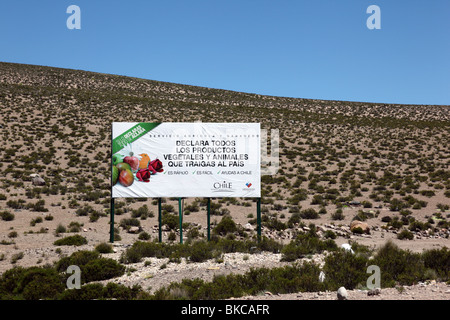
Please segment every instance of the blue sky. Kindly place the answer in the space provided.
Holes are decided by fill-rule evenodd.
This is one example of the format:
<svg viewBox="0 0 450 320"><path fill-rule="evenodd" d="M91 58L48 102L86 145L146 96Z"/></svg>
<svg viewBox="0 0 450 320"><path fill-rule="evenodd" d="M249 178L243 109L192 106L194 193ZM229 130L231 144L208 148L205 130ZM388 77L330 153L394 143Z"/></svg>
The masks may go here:
<svg viewBox="0 0 450 320"><path fill-rule="evenodd" d="M277 0L171 0L159 1L41 0L37 1L2 1L0 5L0 61L42 65L124 75L149 79L269 95L330 100L341 100L413 104L450 104L450 0ZM70 30L66 27L67 7L73 4L81 8L81 30ZM381 30L369 30L365 23L370 16L365 10L371 5L378 5L381 10Z"/></svg>

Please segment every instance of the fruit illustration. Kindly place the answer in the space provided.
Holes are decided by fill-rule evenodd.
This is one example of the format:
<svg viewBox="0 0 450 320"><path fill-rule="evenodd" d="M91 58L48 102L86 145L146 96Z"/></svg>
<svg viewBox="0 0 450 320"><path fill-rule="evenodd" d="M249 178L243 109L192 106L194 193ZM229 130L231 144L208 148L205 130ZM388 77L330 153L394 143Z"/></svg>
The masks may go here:
<svg viewBox="0 0 450 320"><path fill-rule="evenodd" d="M134 181L134 177L132 172L128 169L123 169L125 170L120 171L119 176L119 183L126 187L128 187L132 185Z"/></svg>
<svg viewBox="0 0 450 320"><path fill-rule="evenodd" d="M123 162L124 162L130 165L132 171L137 171L139 168L139 159L136 157L131 153L130 152L130 156L127 156L123 158Z"/></svg>
<svg viewBox="0 0 450 320"><path fill-rule="evenodd" d="M112 169L112 184L113 186L117 183L119 175L119 171L116 166L113 166Z"/></svg>
<svg viewBox="0 0 450 320"><path fill-rule="evenodd" d="M139 162L139 170L148 168L148 166L150 162L150 157L145 153L139 155L141 158Z"/></svg>
<svg viewBox="0 0 450 320"><path fill-rule="evenodd" d="M120 172L127 169L131 171L131 168L129 164L122 162L120 164L119 162L116 166L116 167L119 171Z"/></svg>
<svg viewBox="0 0 450 320"><path fill-rule="evenodd" d="M112 161L113 165L117 165L119 163L123 162L123 160L124 156L120 154L114 154L112 157Z"/></svg>

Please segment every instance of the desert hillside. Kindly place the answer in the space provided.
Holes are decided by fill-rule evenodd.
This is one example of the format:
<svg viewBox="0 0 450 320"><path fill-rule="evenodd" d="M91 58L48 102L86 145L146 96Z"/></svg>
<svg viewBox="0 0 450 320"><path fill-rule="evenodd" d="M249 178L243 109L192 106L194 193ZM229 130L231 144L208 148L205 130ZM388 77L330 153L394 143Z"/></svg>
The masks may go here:
<svg viewBox="0 0 450 320"><path fill-rule="evenodd" d="M320 239L332 239L338 244L354 242L377 248L390 239L401 248L419 252L425 249L449 247L450 226L450 106L416 105L395 105L371 103L315 100L267 96L74 70L18 64L0 63L0 134L2 141L0 148L0 273L16 265L44 265L79 249L73 246L57 247L53 242L68 235L80 234L89 242L80 248L91 248L109 240L110 152L112 122L260 122L263 129L278 129L280 137L280 169L275 176L262 176L263 236L286 244L300 233L316 227ZM115 243L117 253L130 246L139 239L152 240L157 238L157 208L155 199L116 200L116 226L119 237ZM231 216L238 227L234 239L245 239L255 234L256 203L250 199L213 199L213 228L226 216ZM185 237L205 238L206 215L204 199L185 199L184 206ZM176 199L164 199L164 213L167 218L164 228L164 242L176 241L179 234L170 221L177 213ZM46 182L42 186L32 183L32 174L37 174ZM351 230L350 225L353 220L361 221L361 228Z"/></svg>

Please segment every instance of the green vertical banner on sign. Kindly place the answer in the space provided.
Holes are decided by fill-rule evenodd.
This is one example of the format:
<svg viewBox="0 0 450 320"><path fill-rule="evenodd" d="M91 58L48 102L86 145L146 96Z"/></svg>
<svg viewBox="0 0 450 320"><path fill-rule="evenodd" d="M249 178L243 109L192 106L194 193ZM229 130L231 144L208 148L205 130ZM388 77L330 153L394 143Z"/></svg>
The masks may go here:
<svg viewBox="0 0 450 320"><path fill-rule="evenodd" d="M129 129L114 139L112 143L112 154L116 153L122 149L128 144L133 142L152 130L161 123L138 123L138 124Z"/></svg>

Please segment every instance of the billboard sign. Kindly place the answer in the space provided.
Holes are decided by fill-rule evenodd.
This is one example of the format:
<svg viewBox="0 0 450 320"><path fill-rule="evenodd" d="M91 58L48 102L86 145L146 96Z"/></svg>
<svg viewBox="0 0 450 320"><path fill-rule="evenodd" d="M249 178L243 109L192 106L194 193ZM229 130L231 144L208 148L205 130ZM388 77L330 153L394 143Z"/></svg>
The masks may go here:
<svg viewBox="0 0 450 320"><path fill-rule="evenodd" d="M260 156L261 152L260 123L157 123L113 122L112 127L112 160L113 164L112 173L112 198L206 197L260 197L261 191L261 183Z"/></svg>

